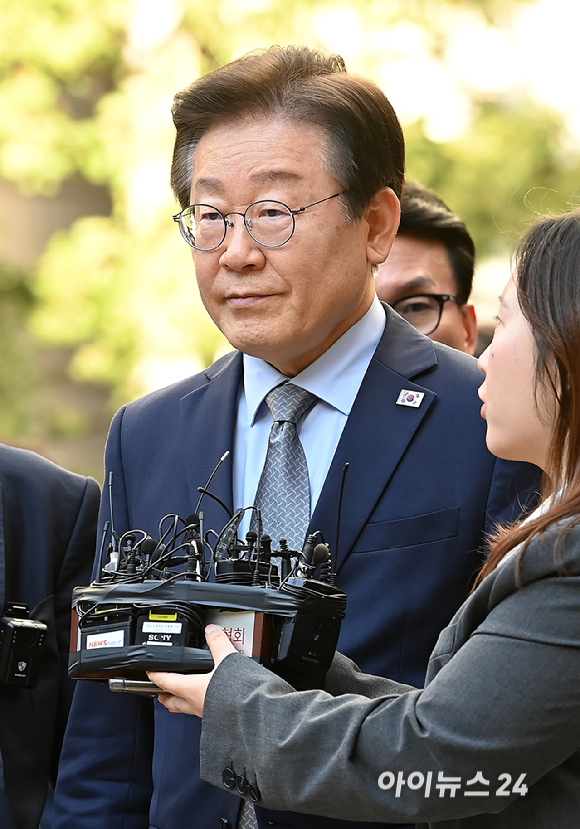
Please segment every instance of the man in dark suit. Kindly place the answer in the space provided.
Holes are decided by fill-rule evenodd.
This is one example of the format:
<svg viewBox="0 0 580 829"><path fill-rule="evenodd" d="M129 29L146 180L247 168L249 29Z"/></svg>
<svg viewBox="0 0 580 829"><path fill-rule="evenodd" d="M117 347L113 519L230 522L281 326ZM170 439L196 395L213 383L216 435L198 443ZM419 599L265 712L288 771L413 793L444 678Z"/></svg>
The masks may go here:
<svg viewBox="0 0 580 829"><path fill-rule="evenodd" d="M211 491L231 509L254 503L273 420L265 401L271 390L289 381L315 396L315 402L297 426L307 460L312 508L310 530L320 530L336 555L339 585L349 596L339 647L366 670L420 684L437 634L464 598L480 559L484 531L494 519L509 518L519 490L536 483L536 469L499 463L487 452L476 390L480 380L474 359L428 340L375 297L373 268L386 258L397 230L404 165L404 141L398 121L384 94L372 82L346 74L342 60L299 47L276 48L235 61L200 80L177 96L173 112L177 133L171 182L183 209L175 218L192 249L200 295L214 321L237 350L200 374L124 407L115 417L108 440L106 467L112 474L116 533L138 528L158 538L158 521L167 513L191 514L198 500L198 491L226 449L231 452L212 481ZM117 697L98 683L78 683L56 791L56 829L168 829L237 827L240 801L201 782L199 775L199 723L194 718L175 716L150 700ZM259 826L338 827L340 822L257 809ZM204 499L205 528L221 529L226 517L217 500ZM348 462L339 528L337 516L344 465ZM110 517L107 504L101 516L102 525Z"/></svg>
<svg viewBox="0 0 580 829"><path fill-rule="evenodd" d="M464 222L432 191L407 179L401 200L401 218L397 235L387 259L379 266L375 279L377 295L419 330L434 340L473 355L478 345L477 319L474 305L469 302L474 276L475 248L473 240Z"/></svg>
<svg viewBox="0 0 580 829"><path fill-rule="evenodd" d="M67 471L30 451L0 445L0 607L6 612L6 605L23 603L29 607L30 618L48 625L39 656L39 677L35 688L20 687L15 684L0 684L0 765L3 783L0 787L0 826L4 829L37 829L44 808L49 783L55 784L57 766L74 684L67 676L70 629L71 588L87 582L94 556L99 489L95 481Z"/></svg>

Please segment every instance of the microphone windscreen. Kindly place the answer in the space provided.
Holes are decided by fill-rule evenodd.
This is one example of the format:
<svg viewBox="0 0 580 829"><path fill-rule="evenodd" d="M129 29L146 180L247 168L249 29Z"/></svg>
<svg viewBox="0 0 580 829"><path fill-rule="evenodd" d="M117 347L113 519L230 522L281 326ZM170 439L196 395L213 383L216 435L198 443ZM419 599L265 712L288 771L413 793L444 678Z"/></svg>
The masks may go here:
<svg viewBox="0 0 580 829"><path fill-rule="evenodd" d="M326 544L320 543L315 546L312 559L312 564L317 566L326 562L330 558L329 550Z"/></svg>
<svg viewBox="0 0 580 829"><path fill-rule="evenodd" d="M150 556L157 547L157 542L151 537L147 537L140 543L140 550L142 555Z"/></svg>

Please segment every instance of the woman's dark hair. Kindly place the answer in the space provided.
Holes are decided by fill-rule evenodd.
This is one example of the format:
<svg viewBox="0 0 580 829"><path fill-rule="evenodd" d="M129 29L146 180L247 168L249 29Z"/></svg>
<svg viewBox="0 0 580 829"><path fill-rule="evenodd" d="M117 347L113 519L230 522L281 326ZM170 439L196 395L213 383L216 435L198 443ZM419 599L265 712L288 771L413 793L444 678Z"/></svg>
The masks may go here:
<svg viewBox="0 0 580 829"><path fill-rule="evenodd" d="M560 519L570 518L569 527L580 520L580 209L558 217L544 218L531 227L522 240L517 257L516 276L517 297L522 312L531 328L536 350L535 371L537 396L546 393L555 400L553 429L542 496L557 496L548 510L533 520L501 531L494 542L488 559L476 582L480 582L512 548L521 544L523 552L532 538Z"/></svg>
<svg viewBox="0 0 580 829"><path fill-rule="evenodd" d="M171 174L171 186L182 208L189 204L194 155L197 144L206 131L217 125L236 121L249 115L280 117L296 122L306 122L320 126L327 136L329 149L324 164L346 192L342 198L349 218L354 220L360 217L376 192L388 185L400 197L404 176L404 141L401 128L393 108L380 88L368 79L347 74L344 62L339 55L328 56L317 50L302 46L274 46L267 50L251 53L206 75L175 96L172 113L177 132Z"/></svg>

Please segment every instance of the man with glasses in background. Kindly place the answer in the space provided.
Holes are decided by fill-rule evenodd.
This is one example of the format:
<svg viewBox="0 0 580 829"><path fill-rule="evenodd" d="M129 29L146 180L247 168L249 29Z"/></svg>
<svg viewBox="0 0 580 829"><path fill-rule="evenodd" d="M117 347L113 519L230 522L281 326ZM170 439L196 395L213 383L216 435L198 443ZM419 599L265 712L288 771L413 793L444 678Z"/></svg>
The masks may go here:
<svg viewBox="0 0 580 829"><path fill-rule="evenodd" d="M436 194L414 182L407 180L401 200L401 218L398 232L388 257L378 268L376 275L376 289L379 299L387 303L422 333L434 340L473 355L476 349L478 336L475 309L469 301L473 281L475 250L473 241L465 225Z"/></svg>
<svg viewBox="0 0 580 829"><path fill-rule="evenodd" d="M177 130L171 181L182 210L174 217L193 255L197 283L207 311L235 349L205 371L126 406L114 418L106 449L106 480L112 471L115 530L120 535L136 527L157 539L160 519L171 512L188 517L216 463L230 450L213 479L203 507L205 528L220 531L227 519L219 500L231 511L259 503L265 528L275 541L288 537L291 549L301 549L306 535L319 530L331 546L338 584L349 596L338 647L369 671L420 685L436 637L465 597L479 563L485 530L496 520L514 518L525 501L524 488L538 482L536 468L497 461L487 450L477 391L481 378L474 359L424 338L376 297L373 269L387 257L397 231L404 172L404 141L398 120L383 92L371 81L347 74L342 59L303 47L275 47L239 59L208 74L177 95L172 112ZM259 794L244 777L225 772L222 792L199 780L199 719L173 715L153 700L114 694L98 682L78 682L57 788L54 829L235 829L240 826L355 829L359 824L260 809ZM292 463L284 463L273 437L284 431L292 446ZM270 489L283 481L283 494L294 506L279 513ZM100 527L110 519L109 504L103 503ZM242 804L235 790L256 802ZM249 519L239 527L243 539Z"/></svg>

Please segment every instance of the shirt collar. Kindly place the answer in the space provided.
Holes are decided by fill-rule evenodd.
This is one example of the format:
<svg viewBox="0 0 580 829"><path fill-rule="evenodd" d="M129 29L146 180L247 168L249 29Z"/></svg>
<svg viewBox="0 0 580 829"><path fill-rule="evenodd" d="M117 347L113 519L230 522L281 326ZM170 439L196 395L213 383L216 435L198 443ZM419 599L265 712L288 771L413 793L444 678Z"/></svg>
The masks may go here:
<svg viewBox="0 0 580 829"><path fill-rule="evenodd" d="M387 317L379 301L377 296L365 315L349 329L318 359L292 379L293 383L309 391L332 407L348 416L371 359L383 333ZM244 354L244 391L249 423L253 425L261 403L270 390L288 378L264 360Z"/></svg>

